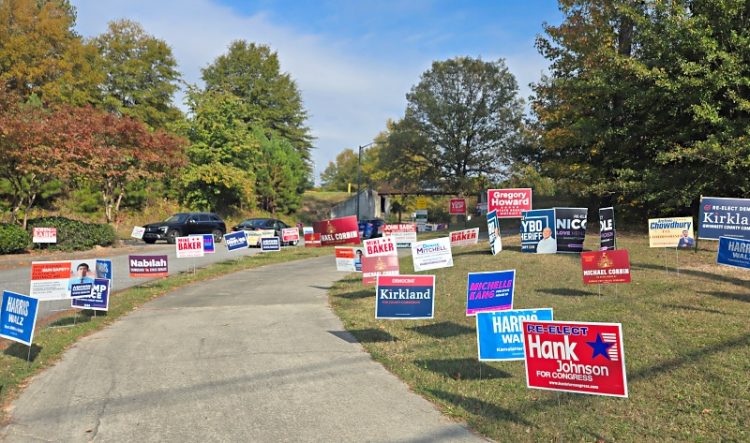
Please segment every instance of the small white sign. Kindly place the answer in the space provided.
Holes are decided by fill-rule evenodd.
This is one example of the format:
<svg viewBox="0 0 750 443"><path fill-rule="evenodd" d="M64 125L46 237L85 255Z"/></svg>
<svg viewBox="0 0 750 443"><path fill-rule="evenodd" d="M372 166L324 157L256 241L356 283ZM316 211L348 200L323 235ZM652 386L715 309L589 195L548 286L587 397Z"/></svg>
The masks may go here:
<svg viewBox="0 0 750 443"><path fill-rule="evenodd" d="M176 237L176 258L191 258L202 257L204 256L203 241L203 236L190 236L186 237Z"/></svg>
<svg viewBox="0 0 750 443"><path fill-rule="evenodd" d="M417 242L413 243L411 247L414 269L416 272L441 268L452 267L453 263L450 240L449 236L441 238Z"/></svg>
<svg viewBox="0 0 750 443"><path fill-rule="evenodd" d="M33 243L57 243L57 238L56 236L57 232L56 228L44 227L34 227L32 233L33 240L32 238Z"/></svg>
<svg viewBox="0 0 750 443"><path fill-rule="evenodd" d="M139 239L143 239L143 238L145 231L145 227L135 226L132 231L131 236L133 238Z"/></svg>
<svg viewBox="0 0 750 443"><path fill-rule="evenodd" d="M367 257L398 255L395 238L392 236L381 237L372 239L364 240L363 244L364 246L364 255Z"/></svg>

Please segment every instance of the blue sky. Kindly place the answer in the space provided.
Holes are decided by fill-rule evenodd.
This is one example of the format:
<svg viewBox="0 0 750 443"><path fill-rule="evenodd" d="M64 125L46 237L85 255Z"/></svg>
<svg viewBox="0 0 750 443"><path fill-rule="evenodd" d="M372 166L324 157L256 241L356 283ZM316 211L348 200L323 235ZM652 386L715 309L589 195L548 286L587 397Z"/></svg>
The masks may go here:
<svg viewBox="0 0 750 443"><path fill-rule="evenodd" d="M200 84L200 70L225 51L230 41L241 39L270 45L278 53L283 69L296 80L310 116L309 125L316 138L314 156L316 177L341 150L370 142L385 126L386 120L402 117L406 103L405 95L433 61L464 55L491 60L503 57L519 82L521 96L525 98L530 94L528 83L537 81L548 64L534 49L534 39L542 30L542 22L559 24L561 17L555 0L444 1L440 0L331 1L161 0L72 0L78 11L77 29L84 37L92 37L106 31L107 21L125 17L140 22L149 33L166 41L172 48L186 81Z"/></svg>

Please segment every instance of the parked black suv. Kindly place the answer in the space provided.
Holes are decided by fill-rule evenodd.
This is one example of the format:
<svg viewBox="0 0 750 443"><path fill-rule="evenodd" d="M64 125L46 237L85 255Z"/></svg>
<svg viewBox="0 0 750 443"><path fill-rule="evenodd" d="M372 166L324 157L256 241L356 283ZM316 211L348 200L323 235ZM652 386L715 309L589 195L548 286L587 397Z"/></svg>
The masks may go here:
<svg viewBox="0 0 750 443"><path fill-rule="evenodd" d="M159 223L146 224L143 239L146 243L152 244L159 240L165 240L169 243L175 243L175 238L195 234L213 234L215 243L221 242L223 236L226 232L226 226L223 220L217 215L213 213L192 212L190 213L178 213L173 215L164 221Z"/></svg>

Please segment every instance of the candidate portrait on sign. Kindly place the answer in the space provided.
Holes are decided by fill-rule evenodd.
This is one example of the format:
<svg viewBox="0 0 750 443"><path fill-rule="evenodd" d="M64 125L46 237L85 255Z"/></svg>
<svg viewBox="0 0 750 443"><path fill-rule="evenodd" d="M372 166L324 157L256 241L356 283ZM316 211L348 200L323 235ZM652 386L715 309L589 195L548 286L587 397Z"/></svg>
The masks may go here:
<svg viewBox="0 0 750 443"><path fill-rule="evenodd" d="M677 248L683 248L688 249L693 247L694 245L694 239L688 234L690 234L688 230L683 230L681 236L678 241Z"/></svg>
<svg viewBox="0 0 750 443"><path fill-rule="evenodd" d="M79 264L76 268L75 273L69 280L68 286L68 290L70 290L74 284L84 284L88 283L93 284L94 280L93 274L90 268L89 264L84 262Z"/></svg>
<svg viewBox="0 0 750 443"><path fill-rule="evenodd" d="M538 254L542 254L557 253L557 244L556 239L552 237L552 231L550 227L545 227L542 232L542 240L539 241L537 245L536 251Z"/></svg>

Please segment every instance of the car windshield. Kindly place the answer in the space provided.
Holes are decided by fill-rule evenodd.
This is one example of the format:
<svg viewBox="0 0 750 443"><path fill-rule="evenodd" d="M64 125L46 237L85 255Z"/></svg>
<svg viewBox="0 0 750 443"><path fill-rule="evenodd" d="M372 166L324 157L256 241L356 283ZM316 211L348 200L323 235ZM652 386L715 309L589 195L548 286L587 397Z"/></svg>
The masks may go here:
<svg viewBox="0 0 750 443"><path fill-rule="evenodd" d="M176 214L171 216L164 221L167 223L183 223L187 218L187 214Z"/></svg>
<svg viewBox="0 0 750 443"><path fill-rule="evenodd" d="M266 227L269 221L266 219L256 219L252 220L247 220L243 222L242 222L241 226L245 227L249 227L255 229L260 229Z"/></svg>

